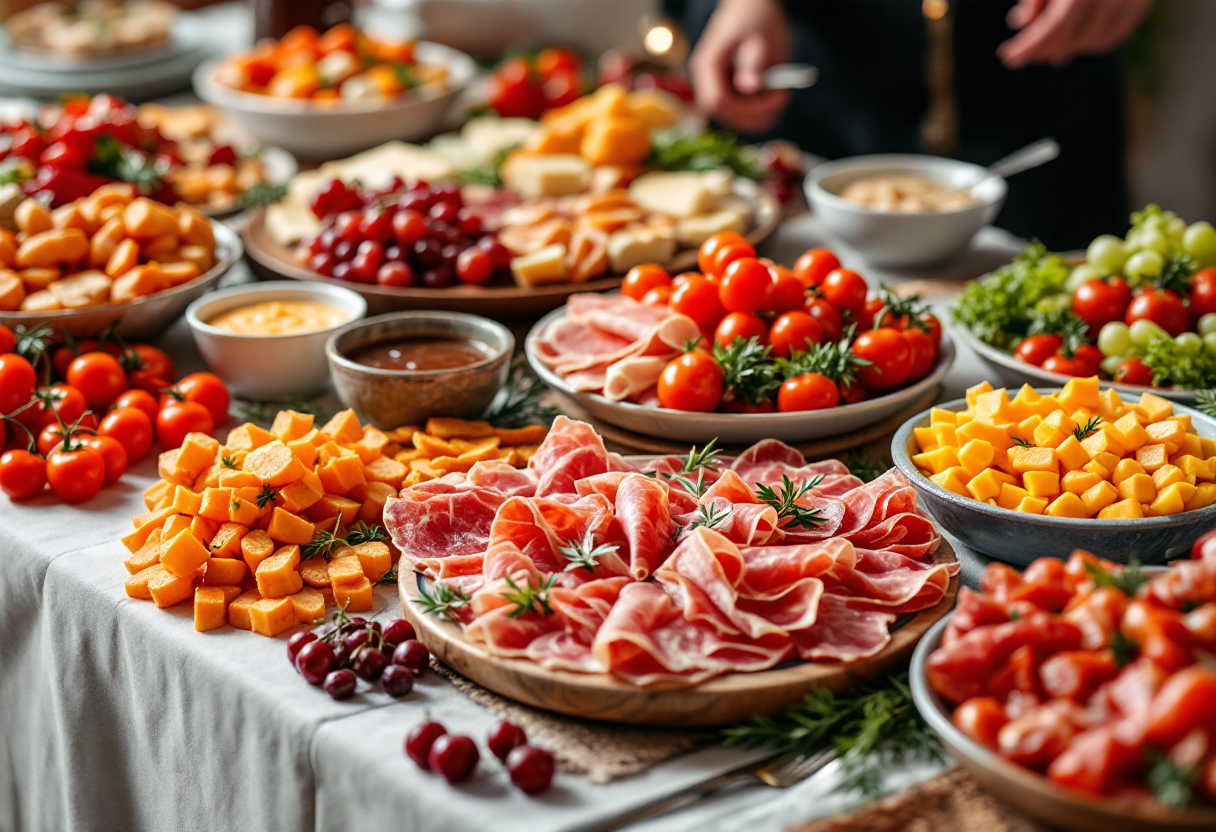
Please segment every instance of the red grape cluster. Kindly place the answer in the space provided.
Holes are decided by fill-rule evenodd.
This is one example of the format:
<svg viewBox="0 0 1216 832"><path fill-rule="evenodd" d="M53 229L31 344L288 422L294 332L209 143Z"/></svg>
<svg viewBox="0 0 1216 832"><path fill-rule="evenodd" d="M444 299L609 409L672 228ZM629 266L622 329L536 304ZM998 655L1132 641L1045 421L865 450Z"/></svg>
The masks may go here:
<svg viewBox="0 0 1216 832"><path fill-rule="evenodd" d="M368 189L333 179L311 198L311 211L323 221L322 232L301 242L297 255L313 272L339 280L396 287L419 286L440 290L459 283L484 285L509 268L511 254L485 226L482 216L464 203L459 183L449 182L406 184L398 177L380 189Z"/></svg>
<svg viewBox="0 0 1216 832"><path fill-rule="evenodd" d="M438 722L428 721L414 726L406 736L405 753L421 768L436 771L452 784L464 782L474 774L480 760L480 754L474 741L469 736L448 734L446 728ZM526 734L522 728L508 721L498 721L491 730L486 741L487 747L505 766L513 784L528 794L538 793L548 788L553 778L555 766L552 756L546 750L527 744Z"/></svg>
<svg viewBox="0 0 1216 832"><path fill-rule="evenodd" d="M394 697L403 696L412 690L415 678L423 673L429 665L430 654L426 646L417 640L413 626L405 619L394 619L385 625L356 616L349 617L339 610L333 623L319 635L311 630L295 633L288 641L288 658L310 684L320 686L336 700L347 699L355 693L358 677L370 682L379 680L385 692Z"/></svg>

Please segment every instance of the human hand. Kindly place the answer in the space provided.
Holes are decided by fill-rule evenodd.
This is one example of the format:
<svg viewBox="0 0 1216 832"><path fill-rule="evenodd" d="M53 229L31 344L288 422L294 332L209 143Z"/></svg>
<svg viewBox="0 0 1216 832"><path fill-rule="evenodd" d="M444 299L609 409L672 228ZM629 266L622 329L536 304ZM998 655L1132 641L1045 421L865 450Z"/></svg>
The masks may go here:
<svg viewBox="0 0 1216 832"><path fill-rule="evenodd" d="M736 131L752 134L767 132L776 124L790 99L788 91L762 91L762 75L765 69L788 60L790 49L788 22L778 0L722 0L709 22L689 61L696 104L717 121Z"/></svg>
<svg viewBox="0 0 1216 832"><path fill-rule="evenodd" d="M1061 65L1080 55L1105 53L1115 48L1129 38L1148 13L1152 0L1020 0L1008 14L1009 25L1022 30L998 47L997 54L1007 67L1015 69L1034 63Z"/></svg>

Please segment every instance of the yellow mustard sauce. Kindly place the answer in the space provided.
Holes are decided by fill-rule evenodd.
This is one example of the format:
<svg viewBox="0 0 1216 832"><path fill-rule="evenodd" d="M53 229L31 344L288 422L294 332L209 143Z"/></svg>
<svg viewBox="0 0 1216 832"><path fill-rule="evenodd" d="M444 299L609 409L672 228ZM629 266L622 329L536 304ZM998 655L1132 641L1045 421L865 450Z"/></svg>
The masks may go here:
<svg viewBox="0 0 1216 832"><path fill-rule="evenodd" d="M303 334L318 331L346 322L350 318L346 311L320 302L285 300L260 302L241 307L222 314L208 322L213 327L237 334L274 336Z"/></svg>

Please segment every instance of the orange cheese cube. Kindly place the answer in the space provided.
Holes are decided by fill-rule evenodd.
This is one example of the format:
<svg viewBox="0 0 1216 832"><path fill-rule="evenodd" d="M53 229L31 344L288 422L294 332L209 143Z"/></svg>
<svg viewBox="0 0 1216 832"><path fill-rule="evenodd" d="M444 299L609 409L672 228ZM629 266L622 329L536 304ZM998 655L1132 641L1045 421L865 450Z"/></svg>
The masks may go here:
<svg viewBox="0 0 1216 832"><path fill-rule="evenodd" d="M1142 446L1149 443L1149 434L1140 423L1139 418L1134 411L1130 411L1108 425L1106 429L1112 433L1120 446L1128 452L1133 452Z"/></svg>
<svg viewBox="0 0 1216 832"><path fill-rule="evenodd" d="M305 472L305 468L298 457L280 440L276 439L251 451L244 462L244 470L254 475L262 482L274 487L282 486L300 479Z"/></svg>
<svg viewBox="0 0 1216 832"><path fill-rule="evenodd" d="M1065 384L1058 397L1062 406L1070 412L1082 407L1097 411L1100 403L1099 397L1100 389L1099 379L1095 376L1071 379Z"/></svg>
<svg viewBox="0 0 1216 832"><path fill-rule="evenodd" d="M1066 491L1049 504L1044 513L1049 516L1060 517L1084 518L1088 516L1084 504L1076 493Z"/></svg>
<svg viewBox="0 0 1216 832"><path fill-rule="evenodd" d="M1216 502L1216 484L1210 483L1201 483L1196 488L1194 495L1186 502L1184 507L1186 511L1191 511L1206 507Z"/></svg>
<svg viewBox="0 0 1216 832"><path fill-rule="evenodd" d="M273 554L275 548L272 540L266 530L254 529L243 536L240 543L242 556L250 571L255 573L259 565Z"/></svg>
<svg viewBox="0 0 1216 832"><path fill-rule="evenodd" d="M194 626L196 631L201 632L217 629L221 627L226 623L227 611L227 600L222 590L217 587L209 587L205 586L196 588L194 592Z"/></svg>
<svg viewBox="0 0 1216 832"><path fill-rule="evenodd" d="M1145 428L1149 444L1165 444L1168 455L1173 455L1180 450L1185 441L1186 431L1180 423L1173 419L1167 419L1149 425Z"/></svg>
<svg viewBox="0 0 1216 832"><path fill-rule="evenodd" d="M274 637L293 627L297 624L294 606L289 598L279 598L275 599L263 598L252 603L249 607L249 617L250 629L264 636Z"/></svg>
<svg viewBox="0 0 1216 832"><path fill-rule="evenodd" d="M1185 475L1183 471L1175 466L1168 463L1152 473L1152 478L1156 488L1159 491L1174 483L1186 481Z"/></svg>
<svg viewBox="0 0 1216 832"><path fill-rule="evenodd" d="M1141 416L1146 424L1158 422L1168 418L1173 415L1173 406L1171 402L1161 397L1145 391L1134 408Z"/></svg>
<svg viewBox="0 0 1216 832"><path fill-rule="evenodd" d="M1117 483L1118 494L1123 499L1133 499L1139 503L1150 503L1156 498L1157 488L1152 477L1144 472L1131 474Z"/></svg>
<svg viewBox="0 0 1216 832"><path fill-rule="evenodd" d="M965 396L969 409L975 407L979 395L993 391L993 386L986 380L966 390Z"/></svg>
<svg viewBox="0 0 1216 832"><path fill-rule="evenodd" d="M270 522L266 530L272 539L283 543L304 545L308 543L313 539L315 532L315 525L281 508L276 507L271 514Z"/></svg>
<svg viewBox="0 0 1216 832"><path fill-rule="evenodd" d="M249 573L247 565L243 560L234 558L219 558L213 557L207 561L203 581L206 586L239 586Z"/></svg>
<svg viewBox="0 0 1216 832"><path fill-rule="evenodd" d="M968 482L968 477L961 467L954 467L929 477L930 481L947 490L965 497L971 495L967 488Z"/></svg>
<svg viewBox="0 0 1216 832"><path fill-rule="evenodd" d="M927 470L935 474L939 474L947 469L960 465L955 448L947 446L943 446L934 450L912 456L913 463L923 470Z"/></svg>
<svg viewBox="0 0 1216 832"><path fill-rule="evenodd" d="M1147 472L1152 473L1168 463L1168 453L1166 447L1160 444L1144 445L1136 451L1136 460Z"/></svg>
<svg viewBox="0 0 1216 832"><path fill-rule="evenodd" d="M1051 448L1046 448L1015 446L1009 450L1009 458L1015 470L1022 473L1033 470L1053 472L1058 473L1058 464L1055 451Z"/></svg>
<svg viewBox="0 0 1216 832"><path fill-rule="evenodd" d="M1037 497L1029 496L1022 499L1014 509L1016 512L1040 515L1044 513L1049 500Z"/></svg>
<svg viewBox="0 0 1216 832"><path fill-rule="evenodd" d="M1082 470L1066 472L1061 481L1063 491L1079 495L1085 492L1104 479L1097 473Z"/></svg>
<svg viewBox="0 0 1216 832"><path fill-rule="evenodd" d="M1033 498L1054 497L1060 493L1060 476L1056 473L1041 471L1028 471L1023 476L1023 485Z"/></svg>
<svg viewBox="0 0 1216 832"><path fill-rule="evenodd" d="M1005 483L1001 486L1001 491L997 498L998 505L1003 508L1012 510L1016 510L1018 504L1024 499L1031 496L1028 491L1015 484Z"/></svg>
<svg viewBox="0 0 1216 832"><path fill-rule="evenodd" d="M934 427L915 427L913 432L917 447L921 452L935 449L941 445L933 428ZM402 454L411 454L410 459L404 459L401 454L397 456L398 461L408 462L417 457L412 455L418 453L415 451L402 452Z"/></svg>
<svg viewBox="0 0 1216 832"><path fill-rule="evenodd" d="M1080 495L1088 516L1094 516L1102 509L1116 501L1119 495L1117 489L1110 482L1103 480Z"/></svg>
<svg viewBox="0 0 1216 832"><path fill-rule="evenodd" d="M193 581L193 575L186 577L178 577L168 572L161 563L152 567L147 584L148 593L155 604L162 609L189 600L193 595L194 586Z"/></svg>
<svg viewBox="0 0 1216 832"><path fill-rule="evenodd" d="M248 528L242 525L234 523L225 523L219 526L207 547L212 557L227 558L241 558L240 544L242 539L248 532Z"/></svg>
<svg viewBox="0 0 1216 832"><path fill-rule="evenodd" d="M1133 519L1145 517L1141 507L1141 503L1135 499L1125 498L1102 509L1098 512L1097 519Z"/></svg>
<svg viewBox="0 0 1216 832"><path fill-rule="evenodd" d="M171 575L181 578L192 578L195 572L206 563L209 556L208 550L188 529L184 529L162 543L160 563Z"/></svg>
<svg viewBox="0 0 1216 832"><path fill-rule="evenodd" d="M369 541L351 547L359 560L364 574L374 585L391 569L392 563L391 553L387 543L382 541Z"/></svg>
<svg viewBox="0 0 1216 832"><path fill-rule="evenodd" d="M938 407L933 407L930 411L930 425L945 424L953 425L957 424L957 414L951 411Z"/></svg>
<svg viewBox="0 0 1216 832"><path fill-rule="evenodd" d="M255 603L262 599L256 588L242 593L230 602L227 611L229 623L236 628L247 630L252 629L250 610Z"/></svg>
<svg viewBox="0 0 1216 832"><path fill-rule="evenodd" d="M257 587L263 598L281 598L299 591L303 584L302 579L297 569L300 557L300 548L294 545L281 548L273 555L260 563L256 571Z"/></svg>
<svg viewBox="0 0 1216 832"><path fill-rule="evenodd" d="M1081 445L1074 435L1069 435L1055 448L1058 461L1061 467L1067 471L1078 470L1084 467L1090 460L1089 454Z"/></svg>
<svg viewBox="0 0 1216 832"><path fill-rule="evenodd" d="M313 429L314 415L297 412L292 410L283 410L278 412L269 431L285 443L304 436Z"/></svg>
<svg viewBox="0 0 1216 832"><path fill-rule="evenodd" d="M974 439L962 446L956 453L957 464L961 466L968 475L973 477L990 466L994 456L994 449L992 445L984 440Z"/></svg>
<svg viewBox="0 0 1216 832"><path fill-rule="evenodd" d="M1082 446L1093 460L1106 452L1118 457L1123 457L1124 450L1112 433L1106 430L1099 430L1081 441Z"/></svg>
<svg viewBox="0 0 1216 832"><path fill-rule="evenodd" d="M325 620L325 599L321 592L315 589L307 587L290 596L294 609L297 623L310 625Z"/></svg>
<svg viewBox="0 0 1216 832"><path fill-rule="evenodd" d="M336 605L343 608L348 612L367 611L372 609L373 596L372 585L367 578L362 578L361 581L352 585L342 586L335 584L333 590Z"/></svg>
<svg viewBox="0 0 1216 832"><path fill-rule="evenodd" d="M1183 511L1187 502L1197 493L1197 488L1185 482L1175 482L1159 490L1156 498L1151 504L1150 510L1153 516L1159 516L1176 514Z"/></svg>
<svg viewBox="0 0 1216 832"><path fill-rule="evenodd" d="M347 409L334 415L320 430L325 435L342 445L352 445L360 440L363 435L363 429L353 409Z"/></svg>
<svg viewBox="0 0 1216 832"><path fill-rule="evenodd" d="M160 529L154 529L144 545L123 562L129 574L134 575L160 562L161 534Z"/></svg>

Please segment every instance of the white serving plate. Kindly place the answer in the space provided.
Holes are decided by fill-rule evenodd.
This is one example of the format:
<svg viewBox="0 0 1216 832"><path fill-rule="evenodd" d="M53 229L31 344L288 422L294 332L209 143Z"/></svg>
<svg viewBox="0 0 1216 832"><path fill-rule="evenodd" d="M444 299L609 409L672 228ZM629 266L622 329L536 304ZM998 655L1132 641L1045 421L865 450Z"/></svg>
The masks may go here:
<svg viewBox="0 0 1216 832"><path fill-rule="evenodd" d="M525 353L530 366L547 385L574 400L593 417L633 432L664 439L701 443L716 439L724 445L749 445L768 437L795 444L857 431L895 415L940 382L954 362L955 352L951 339L944 333L934 369L927 377L903 389L863 402L822 410L791 413L748 414L698 413L612 401L597 393L577 392L538 359L534 344L542 328L566 313L563 306L542 318L530 331L525 342Z"/></svg>

